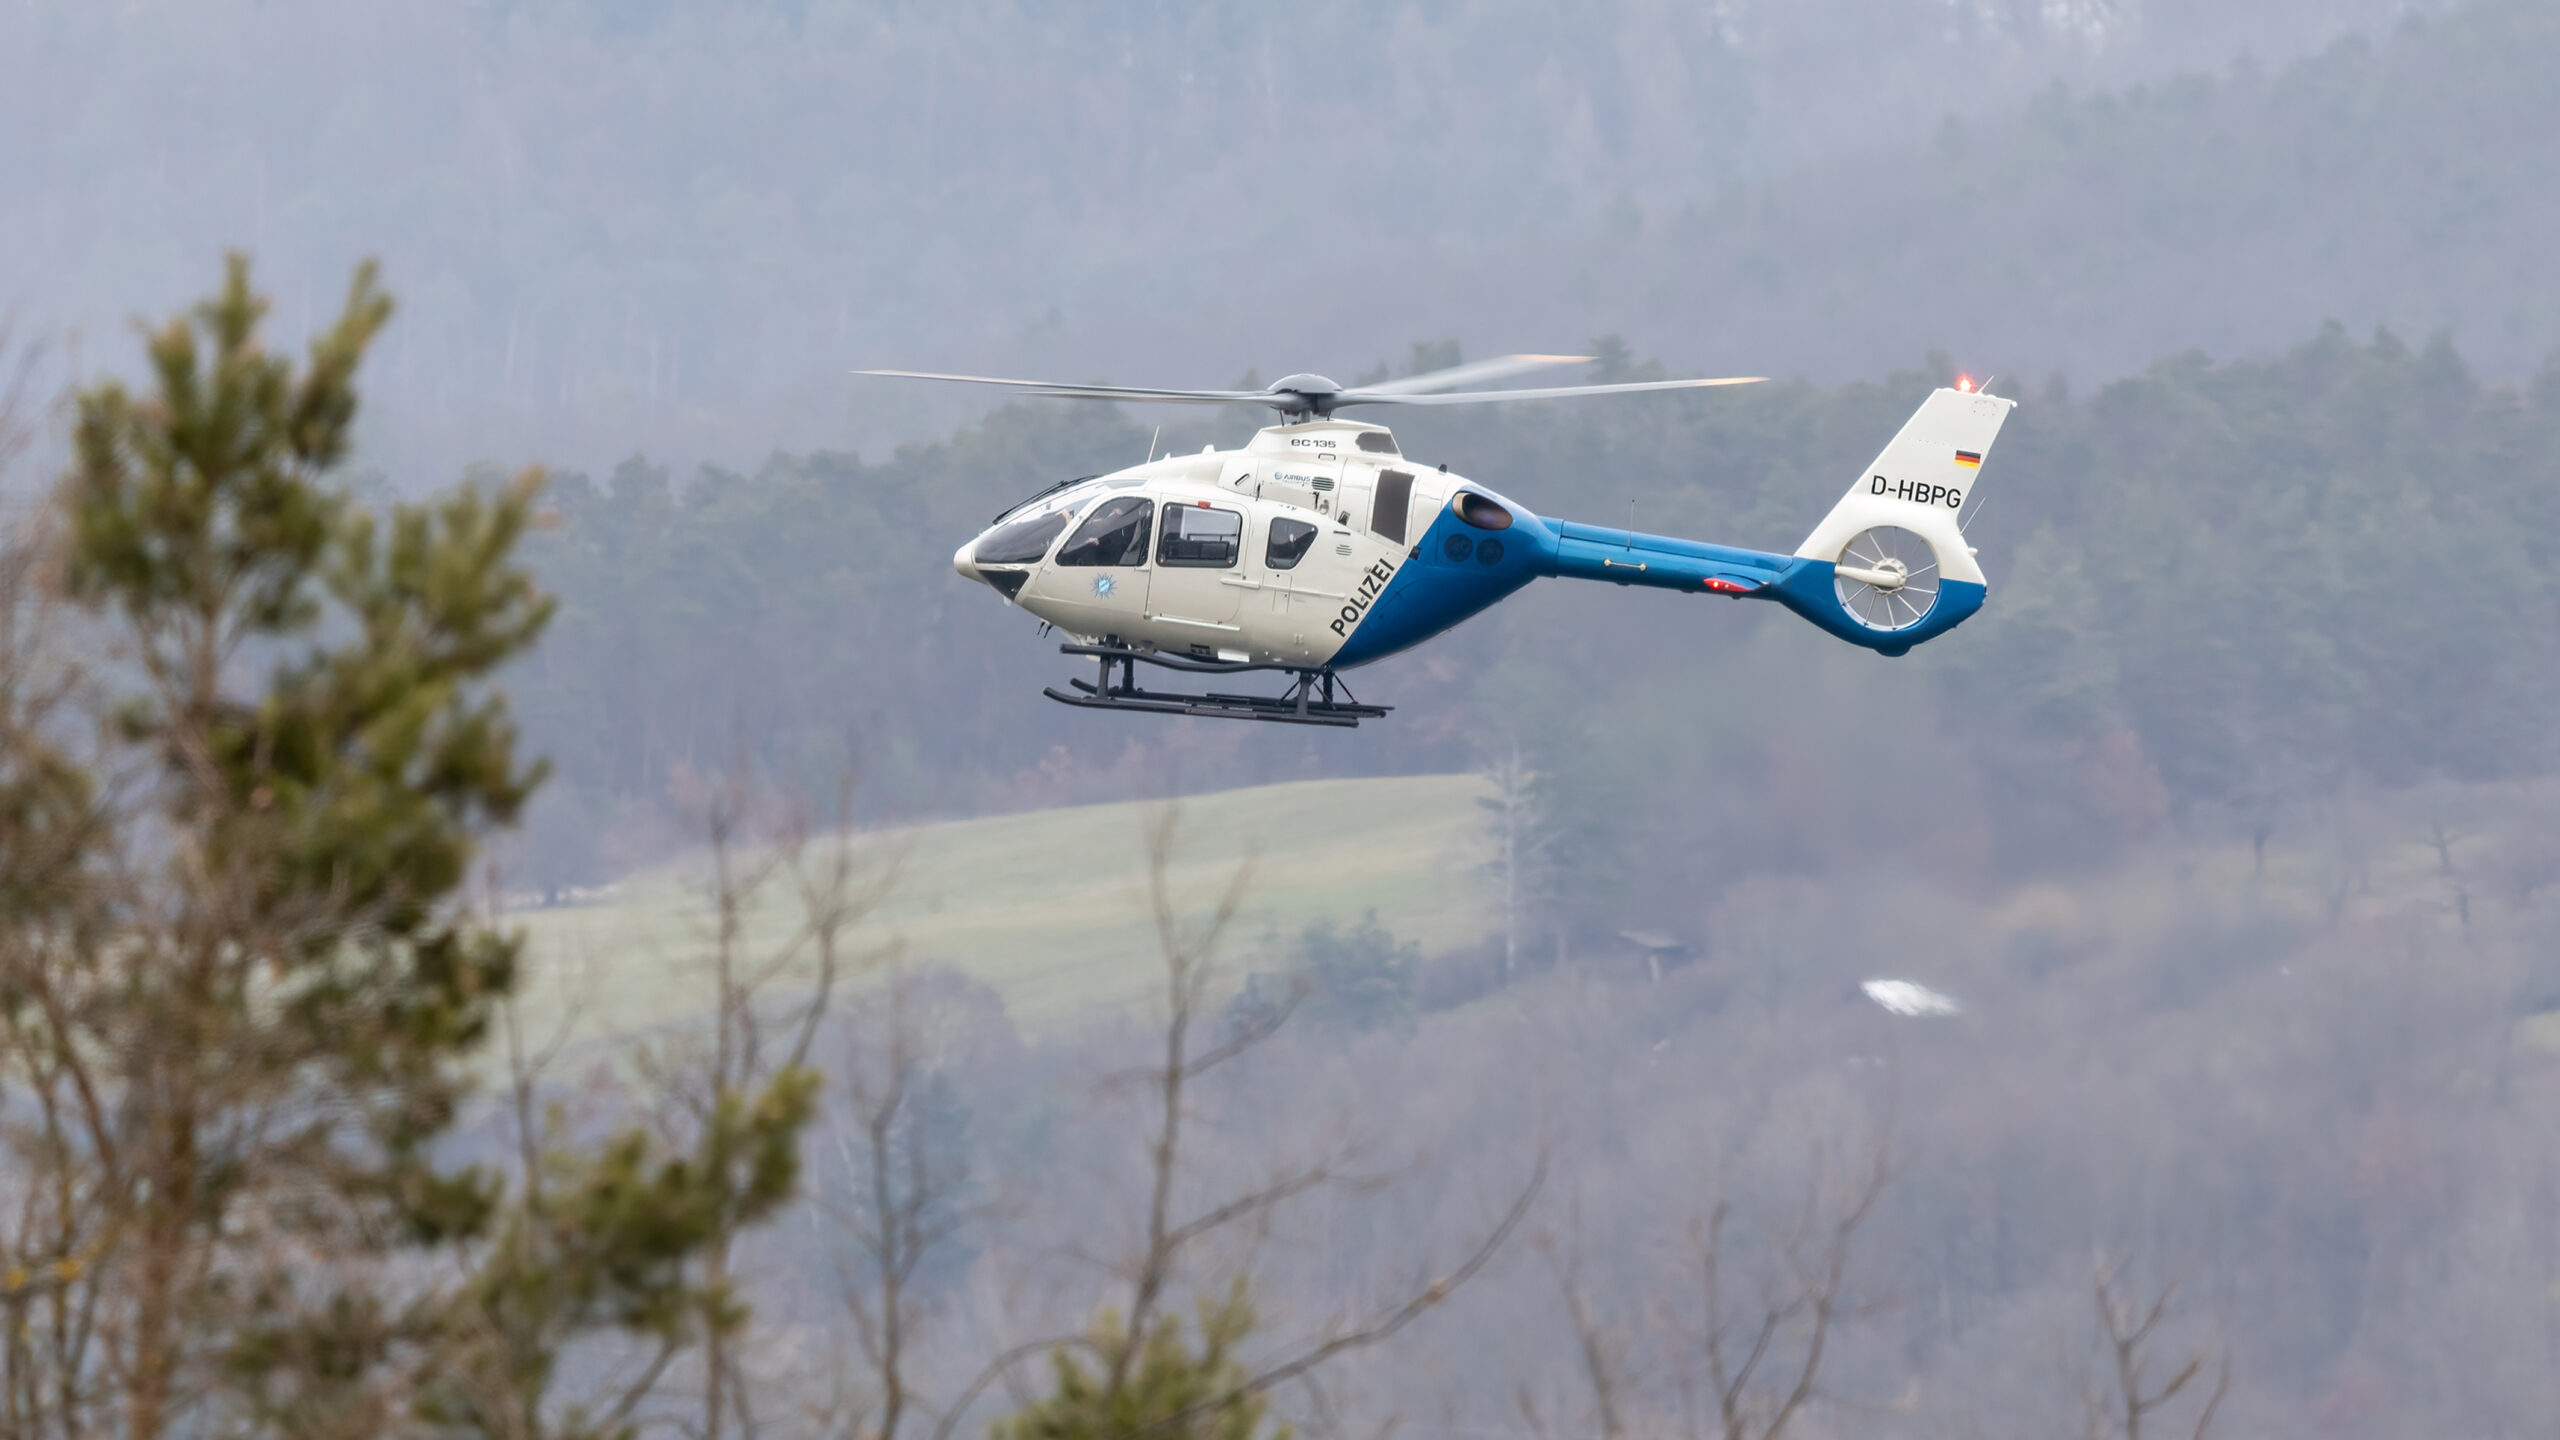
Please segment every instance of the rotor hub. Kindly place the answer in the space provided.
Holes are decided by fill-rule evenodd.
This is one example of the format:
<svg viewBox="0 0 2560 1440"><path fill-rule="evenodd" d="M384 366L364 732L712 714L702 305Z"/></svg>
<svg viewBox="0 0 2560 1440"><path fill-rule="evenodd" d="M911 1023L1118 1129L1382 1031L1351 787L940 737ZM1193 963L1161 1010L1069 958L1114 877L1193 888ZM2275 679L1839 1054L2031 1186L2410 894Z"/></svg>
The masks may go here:
<svg viewBox="0 0 2560 1440"><path fill-rule="evenodd" d="M1309 372L1289 375L1271 383L1265 392L1287 401L1304 402L1296 405L1282 404L1283 415L1313 414L1319 416L1329 416L1343 387L1328 377Z"/></svg>

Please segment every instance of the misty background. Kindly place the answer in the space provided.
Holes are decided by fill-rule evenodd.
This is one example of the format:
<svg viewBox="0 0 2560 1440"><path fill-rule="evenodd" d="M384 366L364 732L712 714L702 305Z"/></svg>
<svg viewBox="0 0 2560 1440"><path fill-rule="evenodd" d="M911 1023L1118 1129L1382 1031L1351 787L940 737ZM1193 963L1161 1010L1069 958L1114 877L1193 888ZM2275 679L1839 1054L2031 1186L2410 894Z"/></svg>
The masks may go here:
<svg viewBox="0 0 2560 1440"><path fill-rule="evenodd" d="M1185 796L1188 825L1252 832L1238 788L1326 777L1478 776L1483 847L1509 837L1529 860L1478 876L1517 916L1460 944L1292 924L1236 937L1236 971L1354 978L1224 1082L1199 1165L1220 1179L1357 1135L1397 1182L1293 1217L1230 1254L1279 1330L1314 1331L1463 1247L1545 1153L1555 1175L1521 1243L1446 1309L1280 1406L1316 1435L1698 1435L1681 1266L1716 1198L1754 1217L1741 1243L1784 1276L1787 1231L1888 1135L1898 1171L1857 1252L1856 1295L1803 1435L2093 1434L2092 1259L2180 1293L2170 1348L2229 1359L2215 1434L2547 1434L2560 1392L2560 376L2560 9L2527 0L1777 0L1059 7L1009 2L0 5L0 307L45 374L129 365L127 323L203 293L224 247L249 249L288 337L333 316L355 260L377 254L402 309L366 373L360 487L407 494L546 464L553 521L528 547L561 611L508 693L553 776L503 856L511 882L545 898L584 894L693 855L680 786L731 764L817 805L849 771L882 826ZM1587 345L1595 380L1709 373L1778 377L1741 391L1425 415L1396 427L1404 449L1561 517L1789 551L1928 390L1964 370L2022 401L1987 465L1975 529L1993 598L1964 629L1897 661L1850 651L1774 610L1558 583L1353 678L1396 713L1350 734L1088 715L1039 698L1066 666L1028 618L949 572L951 549L1021 495L1167 447L1242 444L1253 415L1020 404L848 375L864 365L1189 386L1317 369L1341 379ZM967 1224L933 1269L928 1384L953 1395L982 1358L1089 1310L1074 1253L1111 1250L1127 1221L1135 1133L1097 1079L1145 1045L1143 1005L1027 1015L935 954L932 1142L968 1158ZM835 1366L830 1228L816 1206L766 1239L759 1282L777 1394ZM1880 975L1925 981L1961 1013L1896 1017L1858 989ZM1121 887L1137 843L1120 820L1094 825L1091 863ZM811 1161L820 1199L865 1180L851 1154Z"/></svg>
<svg viewBox="0 0 2560 1440"><path fill-rule="evenodd" d="M2107 378L2193 344L2226 355L2284 346L2324 319L2454 332L2474 361L2511 377L2540 362L2553 309L2531 242L2552 151L2538 61L2471 22L2393 44L2408 0L1725 0L1715 3L1055 7L998 0L914 8L818 1L47 5L0 10L0 312L112 364L122 322L192 297L221 246L255 252L289 331L332 311L352 256L380 255L408 306L370 380L379 462L418 484L476 458L603 466L639 450L682 464L929 439L978 411L977 397L855 387L845 373L867 365L1183 385L1368 365L1418 339L1457 338L1471 353L1562 349L1610 332L1681 371L1867 379L1939 347L1984 370ZM212 91L213 74L258 74L255 89Z"/></svg>

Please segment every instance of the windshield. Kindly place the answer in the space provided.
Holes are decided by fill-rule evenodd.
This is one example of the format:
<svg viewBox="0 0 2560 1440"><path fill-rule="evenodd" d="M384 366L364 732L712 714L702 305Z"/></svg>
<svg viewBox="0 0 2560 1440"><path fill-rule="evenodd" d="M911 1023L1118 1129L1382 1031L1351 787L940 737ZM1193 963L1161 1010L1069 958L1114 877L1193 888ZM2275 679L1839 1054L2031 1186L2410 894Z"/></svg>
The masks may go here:
<svg viewBox="0 0 2560 1440"><path fill-rule="evenodd" d="M1063 532L1070 517L1069 511L1061 510L1004 524L985 534L975 545L971 557L980 564L1031 564L1039 561L1059 534Z"/></svg>
<svg viewBox="0 0 2560 1440"><path fill-rule="evenodd" d="M1000 512L995 518L995 522L1002 522L1008 517L1062 491L1070 490L1096 477L1091 474L1063 480L1040 490Z"/></svg>
<svg viewBox="0 0 2560 1440"><path fill-rule="evenodd" d="M1126 475L1110 478L1088 475L1057 482L1008 507L994 518L998 523L1045 500L1055 499L1072 507L1082 505L1094 493L1137 486L1146 482L1143 476Z"/></svg>

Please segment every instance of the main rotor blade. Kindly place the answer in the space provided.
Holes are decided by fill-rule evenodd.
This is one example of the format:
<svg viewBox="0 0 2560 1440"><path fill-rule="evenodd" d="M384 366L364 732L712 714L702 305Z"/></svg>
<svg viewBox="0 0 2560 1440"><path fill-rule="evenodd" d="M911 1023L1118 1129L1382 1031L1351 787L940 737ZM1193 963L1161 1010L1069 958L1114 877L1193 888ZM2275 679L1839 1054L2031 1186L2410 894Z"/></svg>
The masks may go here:
<svg viewBox="0 0 2560 1440"><path fill-rule="evenodd" d="M1332 399L1335 408L1366 404L1415 405L1457 405L1699 388L1761 383L1768 377L1726 377L1509 390L1422 394L1381 394L1374 386L1345 391Z"/></svg>
<svg viewBox="0 0 2560 1440"><path fill-rule="evenodd" d="M1271 404L1280 397L1261 391L1185 390L1070 384L1006 378L894 370L860 370L854 374L1000 386L1028 391L1045 397L1115 401L1218 404L1249 403Z"/></svg>
<svg viewBox="0 0 2560 1440"><path fill-rule="evenodd" d="M1584 363L1596 357L1529 354L1514 354L1456 366L1379 384L1359 387L1359 393L1371 395L1399 395L1449 391L1461 386L1492 383L1532 371L1559 365Z"/></svg>

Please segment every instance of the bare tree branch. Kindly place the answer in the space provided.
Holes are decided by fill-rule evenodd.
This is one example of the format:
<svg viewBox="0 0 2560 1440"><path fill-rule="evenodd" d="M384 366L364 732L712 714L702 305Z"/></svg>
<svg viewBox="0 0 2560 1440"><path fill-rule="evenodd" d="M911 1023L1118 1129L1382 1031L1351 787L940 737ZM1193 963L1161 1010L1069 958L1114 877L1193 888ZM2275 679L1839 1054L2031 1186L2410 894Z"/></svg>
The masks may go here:
<svg viewBox="0 0 2560 1440"><path fill-rule="evenodd" d="M2180 1287L2175 1279L2166 1282L2147 1302L2120 1293L2121 1266L2103 1257L2093 1264L2091 1290L2102 1345L2115 1383L2111 1397L2091 1407L2098 1434L2140 1440L2146 1423L2180 1396L2211 1367L2217 1380L2199 1411L2191 1436L2203 1440L2227 1393L2230 1377L2229 1355L2211 1342L2200 1343L2165 1378L2155 1382L2148 1378L2156 1338L2176 1305Z"/></svg>
<svg viewBox="0 0 2560 1440"><path fill-rule="evenodd" d="M954 1399L933 1432L933 1440L949 1440L971 1408L990 1386L996 1383L1024 1360L1065 1349L1094 1349L1092 1336L1078 1334L1024 1342L1001 1352L983 1366Z"/></svg>
<svg viewBox="0 0 2560 1440"><path fill-rule="evenodd" d="M1552 1236L1544 1237L1539 1247L1546 1256L1578 1341L1580 1358L1597 1407L1603 1440L1618 1440L1625 1430L1619 1407L1619 1382L1624 1360L1623 1347L1598 1324L1584 1296L1579 1279L1580 1255L1563 1255Z"/></svg>
<svg viewBox="0 0 2560 1440"><path fill-rule="evenodd" d="M1214 1411L1246 1395L1263 1393L1313 1370L1343 1353L1383 1343L1450 1297L1480 1273L1508 1243L1529 1212L1544 1185L1549 1167L1542 1153L1530 1177L1497 1223L1458 1266L1382 1315L1353 1330L1322 1339L1288 1359L1269 1365L1242 1383L1166 1418L1162 1425L1176 1425Z"/></svg>

